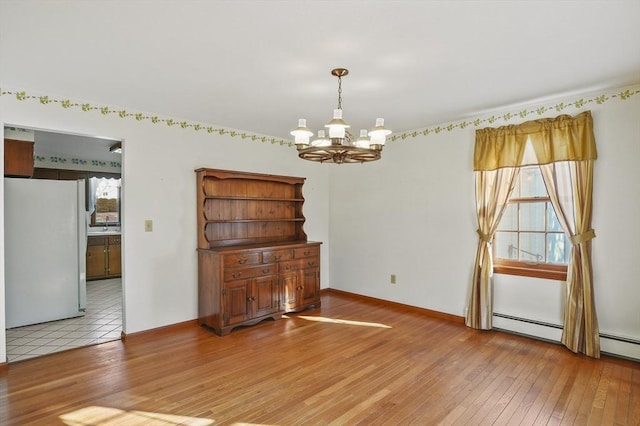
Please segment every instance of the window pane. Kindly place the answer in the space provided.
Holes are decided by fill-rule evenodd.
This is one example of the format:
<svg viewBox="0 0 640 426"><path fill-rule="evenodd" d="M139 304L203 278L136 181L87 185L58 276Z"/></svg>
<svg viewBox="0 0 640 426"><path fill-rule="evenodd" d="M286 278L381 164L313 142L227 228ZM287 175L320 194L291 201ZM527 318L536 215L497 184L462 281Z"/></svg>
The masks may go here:
<svg viewBox="0 0 640 426"><path fill-rule="evenodd" d="M100 179L90 179L94 185L92 189L95 195L95 224L118 223L120 222L119 214L120 192L120 179L98 178Z"/></svg>
<svg viewBox="0 0 640 426"><path fill-rule="evenodd" d="M521 197L520 192L520 179L521 173L516 181L514 188L511 194L510 193L510 198L519 198Z"/></svg>
<svg viewBox="0 0 640 426"><path fill-rule="evenodd" d="M540 196L544 197L548 196L539 167L535 166L536 167L527 167L521 168L519 177L520 179L521 192L520 197L536 197Z"/></svg>
<svg viewBox="0 0 640 426"><path fill-rule="evenodd" d="M551 233L547 235L547 262L552 263L556 263L565 264L569 262L570 244L568 239L564 233Z"/></svg>
<svg viewBox="0 0 640 426"><path fill-rule="evenodd" d="M518 259L517 242L517 232L496 232L494 239L494 251L495 255L499 258L516 260Z"/></svg>
<svg viewBox="0 0 640 426"><path fill-rule="evenodd" d="M562 232L563 231L561 226L559 222L554 209L550 202L548 203L547 204L547 211L548 215L547 220L548 231Z"/></svg>
<svg viewBox="0 0 640 426"><path fill-rule="evenodd" d="M508 204L498 226L497 230L502 231L515 231L518 229L517 220L517 214L518 204Z"/></svg>
<svg viewBox="0 0 640 426"><path fill-rule="evenodd" d="M519 203L520 211L520 231L545 231L545 202L534 202L532 203Z"/></svg>
<svg viewBox="0 0 640 426"><path fill-rule="evenodd" d="M537 263L544 262L545 258L545 234L523 232L520 235L520 241L519 260L526 262L533 262Z"/></svg>

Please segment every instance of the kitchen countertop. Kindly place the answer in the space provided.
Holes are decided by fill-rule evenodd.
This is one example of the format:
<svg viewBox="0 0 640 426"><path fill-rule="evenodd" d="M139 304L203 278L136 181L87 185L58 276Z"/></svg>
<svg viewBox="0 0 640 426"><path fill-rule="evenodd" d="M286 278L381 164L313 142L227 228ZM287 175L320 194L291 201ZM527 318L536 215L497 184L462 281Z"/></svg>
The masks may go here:
<svg viewBox="0 0 640 426"><path fill-rule="evenodd" d="M87 232L87 236L91 237L92 236L119 236L121 235L121 231L109 230L106 231L102 230L90 230Z"/></svg>

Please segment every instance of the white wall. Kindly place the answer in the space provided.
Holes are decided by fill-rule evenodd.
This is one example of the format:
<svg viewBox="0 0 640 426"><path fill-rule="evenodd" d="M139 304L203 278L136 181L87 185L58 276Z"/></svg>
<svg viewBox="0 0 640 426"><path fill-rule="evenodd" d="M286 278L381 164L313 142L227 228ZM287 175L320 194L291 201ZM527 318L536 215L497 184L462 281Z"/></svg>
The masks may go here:
<svg viewBox="0 0 640 426"><path fill-rule="evenodd" d="M467 284L471 278L472 270L470 265L475 253L474 179L470 166L472 159L472 131L460 131L431 137L386 143L382 160L374 164L335 167L331 177L331 220L330 237L332 248L330 253L331 271L330 287L462 316L466 302ZM397 285L390 284L390 274L397 274Z"/></svg>
<svg viewBox="0 0 640 426"><path fill-rule="evenodd" d="M384 149L383 160L372 165L338 167L331 173L330 252L331 268L330 287L462 316L465 310L477 242L472 164L473 147L476 127L469 126L388 143ZM501 117L510 112L514 118L482 124L478 127L493 127L562 114L574 115L587 109L592 111L599 158L595 164L593 227L597 236L593 241L596 305L602 333L640 340L640 178L640 93L625 100L611 99L601 104L590 102L580 109L571 106L559 112L553 109L539 116L535 113L521 119L517 113L523 110L593 98L601 93L550 100L542 104L520 105L482 115ZM555 324L562 324L565 286L562 282L496 274L494 289L494 311L505 314ZM603 342L604 351L640 358L640 345L635 345L630 353ZM547 338L556 338L533 330L528 333ZM390 284L390 274L397 274L397 285ZM621 91L604 92L610 96Z"/></svg>
<svg viewBox="0 0 640 426"><path fill-rule="evenodd" d="M464 312L477 242L472 164L474 126L388 143L379 162L362 165L323 165L297 160L295 149L140 121L65 108L0 96L0 123L123 139L123 242L126 330L128 334L197 317L195 181L193 170L201 166L308 177L305 187L305 228L310 240L322 241L322 285L462 316ZM599 157L595 169L593 226L598 237L593 240L596 298L601 331L640 340L640 263L636 259L640 251L640 168L636 166L640 158L640 94L626 100L612 99L600 105L593 102L580 109L570 107L561 112L574 115L587 108L593 112ZM495 311L550 322L561 320L562 283L500 275L495 278ZM0 256L0 360L6 359L4 328L4 256ZM516 119L496 121L492 127L522 121L516 113L525 107L521 105L503 111L516 114ZM154 233L145 233L143 227L145 218L154 220ZM576 101L577 97L549 101L548 105ZM0 227L0 247L3 253L4 227ZM390 274L397 274L397 285L389 284ZM542 115L549 117L561 114L554 110ZM0 220L3 224L3 204L0 200Z"/></svg>
<svg viewBox="0 0 640 426"><path fill-rule="evenodd" d="M329 272L328 255L329 169L318 164L300 161L294 148L210 134L206 132L127 118L101 115L98 111L84 112L79 109L66 109L57 104L42 105L36 100L18 101L12 96L0 96L0 124L30 127L95 136L104 136L123 140L123 277L125 304L125 332L131 333L197 318L196 196L195 168L205 167L307 177L304 188L306 221L305 230L310 240L323 242L321 254L323 260L321 274L322 286L327 287ZM4 300L4 256L0 256L0 361L6 360ZM153 233L144 232L144 219L153 219ZM0 185L0 219L3 224L4 201L3 189ZM4 254L4 225L0 229L0 246Z"/></svg>

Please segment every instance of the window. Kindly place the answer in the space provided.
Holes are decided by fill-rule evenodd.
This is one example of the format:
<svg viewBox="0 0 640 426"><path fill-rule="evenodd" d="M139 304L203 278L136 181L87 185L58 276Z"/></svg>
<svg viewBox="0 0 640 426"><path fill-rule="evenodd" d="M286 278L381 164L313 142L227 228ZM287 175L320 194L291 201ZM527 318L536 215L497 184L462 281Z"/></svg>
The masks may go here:
<svg viewBox="0 0 640 426"><path fill-rule="evenodd" d="M538 166L521 167L518 179L495 235L493 247L494 263L494 272L563 280L566 280L566 269L571 246L561 227L551 203Z"/></svg>
<svg viewBox="0 0 640 426"><path fill-rule="evenodd" d="M90 177L89 182L89 191L90 209L92 210L91 223L94 226L120 225L120 208L121 182L121 178Z"/></svg>

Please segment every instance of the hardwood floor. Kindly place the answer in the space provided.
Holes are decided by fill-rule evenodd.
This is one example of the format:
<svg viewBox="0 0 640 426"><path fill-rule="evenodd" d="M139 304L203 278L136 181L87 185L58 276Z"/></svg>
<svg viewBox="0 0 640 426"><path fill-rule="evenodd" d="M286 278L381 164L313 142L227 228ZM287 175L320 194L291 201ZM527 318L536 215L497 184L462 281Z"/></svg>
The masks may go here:
<svg viewBox="0 0 640 426"><path fill-rule="evenodd" d="M329 292L322 295L322 308L294 314L279 321L269 321L219 337L192 322L129 336L124 343L120 341L54 354L9 365L0 372L0 424L15 425L197 424L340 425L523 424L640 425L640 363L607 357L597 360L574 354L561 346L495 331L479 332L454 322L388 304Z"/></svg>

